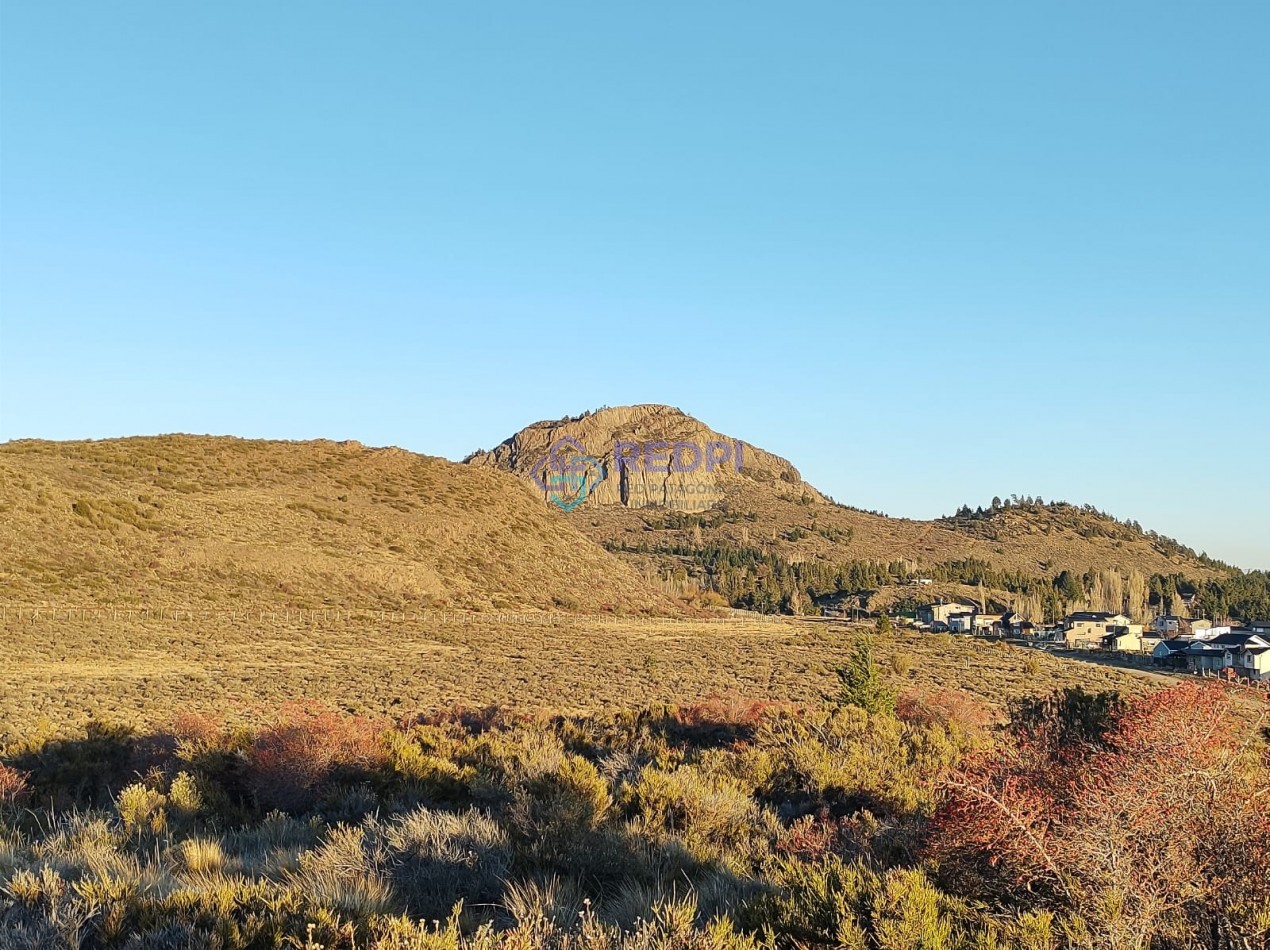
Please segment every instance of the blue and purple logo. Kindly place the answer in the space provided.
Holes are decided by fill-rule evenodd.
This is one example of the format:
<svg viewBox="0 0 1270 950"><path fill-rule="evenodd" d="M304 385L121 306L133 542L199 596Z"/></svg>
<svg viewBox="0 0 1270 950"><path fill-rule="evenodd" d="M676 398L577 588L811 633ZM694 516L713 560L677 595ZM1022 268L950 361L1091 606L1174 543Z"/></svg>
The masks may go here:
<svg viewBox="0 0 1270 950"><path fill-rule="evenodd" d="M649 481L641 477L645 473L668 475L672 473L681 475L701 471L709 475L726 468L740 473L743 463L744 444L738 440L714 440L705 442L653 440L642 442L615 440L612 451L613 464L619 481L622 502L640 507L662 505L700 509L711 507L723 496L714 479L675 479L673 484L663 479ZM584 502L608 475L605 465L575 438L563 437L552 443L548 454L531 468L531 478L548 500L564 511L572 511Z"/></svg>
<svg viewBox="0 0 1270 950"><path fill-rule="evenodd" d="M571 511L584 502L591 492L607 475L603 465L597 458L588 454L578 441L570 437L564 437L553 442L548 455L535 464L531 472L532 479L544 492L549 500L566 512Z"/></svg>

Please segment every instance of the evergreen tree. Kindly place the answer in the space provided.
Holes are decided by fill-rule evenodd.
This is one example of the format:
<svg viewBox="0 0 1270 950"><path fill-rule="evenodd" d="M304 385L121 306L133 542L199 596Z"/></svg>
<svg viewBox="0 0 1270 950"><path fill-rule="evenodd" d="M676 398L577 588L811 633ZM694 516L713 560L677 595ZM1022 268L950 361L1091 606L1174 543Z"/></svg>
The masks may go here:
<svg viewBox="0 0 1270 950"><path fill-rule="evenodd" d="M871 714L894 713L896 706L896 697L894 691L884 681L875 661L871 638L865 637L859 643L848 665L837 671L841 685L838 699L841 704L856 706Z"/></svg>

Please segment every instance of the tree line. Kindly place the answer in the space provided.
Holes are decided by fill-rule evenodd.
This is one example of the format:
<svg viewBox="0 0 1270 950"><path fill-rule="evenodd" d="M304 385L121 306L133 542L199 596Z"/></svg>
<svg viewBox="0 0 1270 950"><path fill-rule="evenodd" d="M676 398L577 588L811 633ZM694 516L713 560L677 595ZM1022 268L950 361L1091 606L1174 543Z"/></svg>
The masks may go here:
<svg viewBox="0 0 1270 950"><path fill-rule="evenodd" d="M608 544L610 551L678 558L682 580L693 580L703 589L715 592L731 606L765 613L810 614L818 612L818 603L831 596L869 595L883 588L911 584L920 578L980 588L984 609L1011 609L1036 622L1055 622L1075 609L1124 613L1136 622L1144 622L1157 613L1249 620L1270 617L1270 572L1233 570L1228 575L1200 582L1180 574L1146 574L1135 569L1123 574L1116 569L1062 570L1051 576L1031 575L1019 570L1003 569L975 556L932 564L904 560L794 561L753 546L712 541L708 543ZM916 608L928 596L916 585L896 604L899 610Z"/></svg>

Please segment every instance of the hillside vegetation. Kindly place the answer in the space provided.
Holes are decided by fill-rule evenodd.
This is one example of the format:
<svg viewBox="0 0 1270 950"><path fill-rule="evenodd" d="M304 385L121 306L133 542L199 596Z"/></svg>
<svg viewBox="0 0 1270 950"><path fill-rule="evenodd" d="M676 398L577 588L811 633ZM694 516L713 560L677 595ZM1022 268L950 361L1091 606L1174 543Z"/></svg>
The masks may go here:
<svg viewBox="0 0 1270 950"><path fill-rule="evenodd" d="M101 721L65 738L31 733L0 745L0 948L436 950L759 950L822 946L866 950L1096 950L1263 946L1270 933L1270 823L1260 802L1270 790L1270 762L1240 715L1239 696L1217 684L1186 684L1129 698L1077 689L1011 704L1004 727L990 730L993 716L965 694L896 688L865 640L850 653L836 692L810 707L732 700L643 706L588 715L526 715L498 709L444 709L395 719L344 715L310 703L284 703L250 723L187 711L144 733Z"/></svg>
<svg viewBox="0 0 1270 950"><path fill-rule="evenodd" d="M371 449L354 442L280 442L176 435L87 442L21 441L0 445L0 600L7 603L284 604L294 606L344 605L418 609L424 607L584 609L626 612L674 609L661 596L649 590L630 567L596 547L558 509L544 505L509 476L393 448Z"/></svg>
<svg viewBox="0 0 1270 950"><path fill-rule="evenodd" d="M673 441L737 443L681 411L664 405L612 407L552 422L536 422L489 451L472 454L468 464L502 469L525 479L539 495L552 496L533 484L535 471L557 440L572 439L602 462L606 475L569 515L579 529L683 601L698 605L724 604L767 612L810 613L827 597L844 596L870 610L903 608L935 595L960 597L1001 609L1011 608L1036 621L1051 620L1070 609L1103 609L1107 590L1146 590L1151 607L1180 610L1178 591L1201 592L1207 613L1259 613L1270 601L1270 577L1244 575L1177 542L1086 506L1018 498L931 521L894 518L840 504L809 485L788 461L744 443L743 466L661 473L623 472L615 463L615 445L633 443L646 449ZM1148 608L1128 597L1113 609ZM932 587L912 587L919 578L935 582ZM646 468L642 450L636 468Z"/></svg>

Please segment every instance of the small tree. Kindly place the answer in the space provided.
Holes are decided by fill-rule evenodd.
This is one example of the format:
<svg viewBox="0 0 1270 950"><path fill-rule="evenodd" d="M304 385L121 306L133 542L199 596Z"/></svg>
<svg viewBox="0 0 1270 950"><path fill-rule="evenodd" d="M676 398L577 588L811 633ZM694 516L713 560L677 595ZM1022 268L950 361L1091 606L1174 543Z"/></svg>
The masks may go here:
<svg viewBox="0 0 1270 950"><path fill-rule="evenodd" d="M880 635L888 635L892 633L894 629L893 623L890 618L886 613L881 613L876 623L876 632Z"/></svg>
<svg viewBox="0 0 1270 950"><path fill-rule="evenodd" d="M844 705L855 705L872 714L883 713L894 713L896 708L896 697L894 692L884 680L876 664L871 638L866 637L860 641L848 665L837 670L840 683L839 702Z"/></svg>

